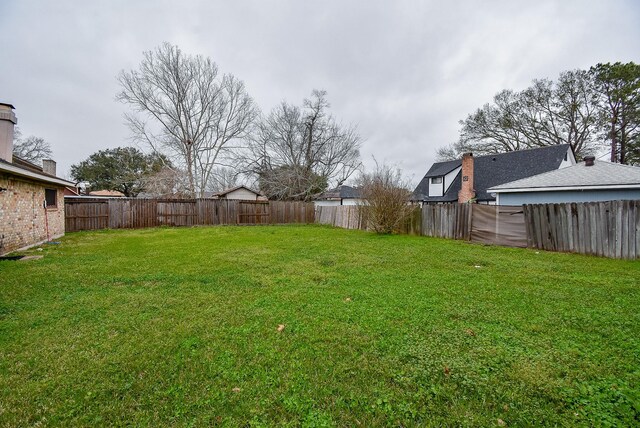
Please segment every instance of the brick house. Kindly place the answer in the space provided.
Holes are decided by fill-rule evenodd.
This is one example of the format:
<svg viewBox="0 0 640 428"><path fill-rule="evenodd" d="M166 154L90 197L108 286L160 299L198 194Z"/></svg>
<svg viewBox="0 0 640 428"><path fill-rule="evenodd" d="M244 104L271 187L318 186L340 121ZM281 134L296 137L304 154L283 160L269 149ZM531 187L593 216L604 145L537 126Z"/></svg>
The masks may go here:
<svg viewBox="0 0 640 428"><path fill-rule="evenodd" d="M56 177L56 163L52 160L44 160L41 167L13 155L14 125L18 122L11 104L0 103L0 255L22 248L38 244L64 235L65 222L64 215L64 191L66 186L73 187L75 183Z"/></svg>

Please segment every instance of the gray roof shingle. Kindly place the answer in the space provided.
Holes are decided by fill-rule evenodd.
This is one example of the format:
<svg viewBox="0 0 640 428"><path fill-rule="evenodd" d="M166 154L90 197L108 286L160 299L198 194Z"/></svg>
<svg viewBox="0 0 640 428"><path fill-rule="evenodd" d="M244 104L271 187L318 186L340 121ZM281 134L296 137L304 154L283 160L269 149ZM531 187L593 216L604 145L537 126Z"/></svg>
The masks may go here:
<svg viewBox="0 0 640 428"><path fill-rule="evenodd" d="M552 188L567 187L586 188L600 186L611 186L640 185L640 168L631 166L618 164L602 161L595 161L593 166L587 166L582 162L573 166L548 172L495 186L491 191L539 188Z"/></svg>
<svg viewBox="0 0 640 428"><path fill-rule="evenodd" d="M564 144L533 149L523 150L490 155L474 157L474 187L476 191L476 200L481 201L491 201L495 200L487 190L498 185L558 169L571 146ZM450 161L434 163L414 191L412 199L417 201L434 202L452 202L457 201L459 191L461 187L460 173L458 174L443 196L429 196L429 181L431 177L443 176L461 165L461 160Z"/></svg>
<svg viewBox="0 0 640 428"><path fill-rule="evenodd" d="M320 194L316 199L356 199L360 198L360 189L356 188L346 185L342 185L332 189L328 190Z"/></svg>

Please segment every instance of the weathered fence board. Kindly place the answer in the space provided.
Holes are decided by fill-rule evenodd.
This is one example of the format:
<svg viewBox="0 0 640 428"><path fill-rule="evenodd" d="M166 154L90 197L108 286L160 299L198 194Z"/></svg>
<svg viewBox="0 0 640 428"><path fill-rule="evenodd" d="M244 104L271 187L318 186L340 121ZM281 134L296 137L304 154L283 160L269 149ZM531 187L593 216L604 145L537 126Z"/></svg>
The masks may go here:
<svg viewBox="0 0 640 428"><path fill-rule="evenodd" d="M117 198L65 198L65 231L70 232L84 230L157 227L162 225L173 226L259 224L315 223L314 204L299 202L274 202L196 199L184 200Z"/></svg>
<svg viewBox="0 0 640 428"><path fill-rule="evenodd" d="M74 204L69 204L65 199L65 230L84 230L101 229L109 227L109 209L108 202L100 199L91 199L81 206Z"/></svg>
<svg viewBox="0 0 640 428"><path fill-rule="evenodd" d="M553 251L573 252L614 258L633 259L640 257L640 201L611 201L607 202L552 204L541 204L525 205L524 209L528 242L530 247Z"/></svg>
<svg viewBox="0 0 640 428"><path fill-rule="evenodd" d="M358 206L317 206L315 209L315 217L317 223L331 225L338 227L349 229L364 229L364 226L360 210Z"/></svg>

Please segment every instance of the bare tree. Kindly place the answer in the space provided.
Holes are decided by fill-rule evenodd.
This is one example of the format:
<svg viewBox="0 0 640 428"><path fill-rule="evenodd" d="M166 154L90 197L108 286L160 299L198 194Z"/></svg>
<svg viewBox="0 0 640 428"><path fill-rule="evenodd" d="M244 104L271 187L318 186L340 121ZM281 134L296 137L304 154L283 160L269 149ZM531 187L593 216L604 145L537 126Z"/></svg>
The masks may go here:
<svg viewBox="0 0 640 428"><path fill-rule="evenodd" d="M416 207L409 204L410 193L409 184L403 177L400 170L386 165L380 165L376 162L375 171L368 173L364 173L359 177L357 185L364 203L359 206L360 212L367 227L378 233L390 233L398 231Z"/></svg>
<svg viewBox="0 0 640 428"><path fill-rule="evenodd" d="M52 158L52 150L50 144L40 137L32 136L22 139L20 131L17 127L14 136L14 140L13 154L20 158L36 164L41 162L44 159Z"/></svg>
<svg viewBox="0 0 640 428"><path fill-rule="evenodd" d="M220 76L217 65L208 57L186 55L176 46L165 43L153 51L145 52L139 70L122 71L118 77L122 90L117 96L118 100L131 106L139 115L128 114L126 118L135 140L157 152L171 156L176 163L183 166L187 174L191 196L202 196L216 166L222 166L235 149L232 143L246 137L257 112L254 102L247 93L243 82L229 74Z"/></svg>
<svg viewBox="0 0 640 428"><path fill-rule="evenodd" d="M340 185L360 167L360 155L359 150L361 139L354 126L346 126L339 123L328 113L329 106L325 91L314 90L310 99L305 99L302 108L283 102L261 120L245 157L245 170L257 177L262 191L273 199L286 199L309 200L316 194L326 189L328 185Z"/></svg>
<svg viewBox="0 0 640 428"><path fill-rule="evenodd" d="M461 122L460 138L457 142L439 149L438 157L441 161L459 158L462 153L471 151L477 154L491 154L559 144L570 144L578 159L592 153L598 145L597 128L598 108L597 95L588 72L581 70L562 72L556 82L546 79L534 80L530 87L520 92L504 90L496 94L491 104L486 104Z"/></svg>
<svg viewBox="0 0 640 428"><path fill-rule="evenodd" d="M142 180L142 185L145 193L148 197L163 198L182 199L191 197L191 193L189 185L189 179L186 171L168 166L164 166L163 168L156 172L145 176Z"/></svg>
<svg viewBox="0 0 640 428"><path fill-rule="evenodd" d="M237 186L240 182L238 173L235 169L226 167L217 167L212 172L210 181L208 185L208 189L217 192L223 191Z"/></svg>

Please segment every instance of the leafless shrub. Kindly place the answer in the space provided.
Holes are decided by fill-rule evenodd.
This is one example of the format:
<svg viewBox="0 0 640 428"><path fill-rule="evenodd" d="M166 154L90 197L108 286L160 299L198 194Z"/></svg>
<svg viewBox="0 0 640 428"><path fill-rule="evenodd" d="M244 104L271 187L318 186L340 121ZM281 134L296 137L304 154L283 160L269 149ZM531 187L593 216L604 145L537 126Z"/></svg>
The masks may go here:
<svg viewBox="0 0 640 428"><path fill-rule="evenodd" d="M383 234L398 232L414 209L409 203L410 191L408 190L409 184L403 177L399 169L386 165L380 165L376 163L375 171L368 173L363 173L359 179L358 186L360 188L361 196L364 201L359 207L362 218L368 228L378 233Z"/></svg>

